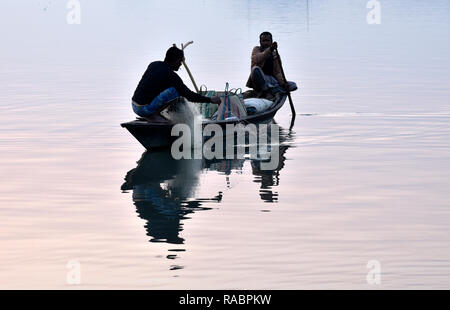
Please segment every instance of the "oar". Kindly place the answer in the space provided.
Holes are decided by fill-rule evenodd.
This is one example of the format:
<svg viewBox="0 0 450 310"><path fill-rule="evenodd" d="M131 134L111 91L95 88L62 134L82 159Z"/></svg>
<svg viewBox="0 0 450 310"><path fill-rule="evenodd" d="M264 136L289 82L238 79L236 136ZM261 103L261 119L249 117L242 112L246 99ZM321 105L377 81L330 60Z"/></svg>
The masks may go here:
<svg viewBox="0 0 450 310"><path fill-rule="evenodd" d="M287 82L287 81L282 65L281 59L277 49L275 49L277 56L277 57L281 71L283 78L285 82L286 84ZM296 113L292 99L289 90L288 92L288 97L292 113L293 120L296 116Z"/></svg>
<svg viewBox="0 0 450 310"><path fill-rule="evenodd" d="M199 90L195 81L189 69L184 60L183 59L182 63L186 70L192 82L197 93L199 92ZM193 41L190 41L184 44L181 44L181 45L183 52L185 48L189 45L193 43ZM176 46L175 43L174 46Z"/></svg>

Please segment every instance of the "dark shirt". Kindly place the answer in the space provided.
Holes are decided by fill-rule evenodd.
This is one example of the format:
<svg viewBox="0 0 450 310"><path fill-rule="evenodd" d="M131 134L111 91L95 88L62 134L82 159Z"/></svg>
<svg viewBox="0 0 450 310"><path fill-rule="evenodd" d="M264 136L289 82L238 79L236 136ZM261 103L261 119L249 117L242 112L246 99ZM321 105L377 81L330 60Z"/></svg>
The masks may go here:
<svg viewBox="0 0 450 310"><path fill-rule="evenodd" d="M274 64L274 61L272 53L271 53L269 57L266 60L263 67L262 66L263 73L267 75L274 76L273 68ZM261 52L265 50L261 48Z"/></svg>
<svg viewBox="0 0 450 310"><path fill-rule="evenodd" d="M160 61L155 61L150 64L141 79L134 93L132 100L141 105L145 105L151 103L153 99L163 91L171 87L175 88L180 96L185 97L188 101L195 102L201 102L210 103L211 99L193 92L185 85L181 79L170 67L166 62Z"/></svg>

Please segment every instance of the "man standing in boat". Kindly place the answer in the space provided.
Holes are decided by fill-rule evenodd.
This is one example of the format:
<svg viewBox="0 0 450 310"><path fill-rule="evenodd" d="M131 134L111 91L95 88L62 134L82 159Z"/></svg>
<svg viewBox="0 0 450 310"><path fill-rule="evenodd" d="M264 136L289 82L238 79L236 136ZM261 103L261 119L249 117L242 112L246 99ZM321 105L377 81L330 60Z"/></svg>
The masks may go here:
<svg viewBox="0 0 450 310"><path fill-rule="evenodd" d="M253 48L251 59L251 73L246 85L248 88L253 88L254 92L251 96L262 97L273 100L275 96L280 93L285 94L283 93L294 91L298 88L295 82L287 81L284 79L277 53L277 42L273 42L272 35L270 32L264 32L260 34L260 45Z"/></svg>
<svg viewBox="0 0 450 310"><path fill-rule="evenodd" d="M193 92L187 87L176 73L184 60L184 52L174 46L167 50L165 60L152 62L148 67L141 79L136 89L132 98L132 107L134 112L139 116L156 121L167 121L160 113L173 102L173 100L181 96L192 102L209 103L221 104L220 97L206 97Z"/></svg>

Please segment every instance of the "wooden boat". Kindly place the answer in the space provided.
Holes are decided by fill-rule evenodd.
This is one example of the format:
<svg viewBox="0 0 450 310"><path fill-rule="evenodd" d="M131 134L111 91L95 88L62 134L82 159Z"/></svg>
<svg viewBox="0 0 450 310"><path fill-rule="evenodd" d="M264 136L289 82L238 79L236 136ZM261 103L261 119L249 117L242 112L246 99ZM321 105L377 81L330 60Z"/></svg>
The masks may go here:
<svg viewBox="0 0 450 310"><path fill-rule="evenodd" d="M133 121L122 123L121 126L125 128L148 150L160 149L169 147L173 144L171 143L179 137L171 136L171 132L172 128L175 124L169 121L165 122L152 122L143 118L139 118ZM271 120L277 112L285 103L287 96L285 95L279 97L274 103L272 107L265 111L257 114L249 115L238 120L215 120L207 119L203 121L202 125L203 127L209 124L216 124L224 127L228 124L235 124L240 123L247 124L252 123L254 124L263 123Z"/></svg>

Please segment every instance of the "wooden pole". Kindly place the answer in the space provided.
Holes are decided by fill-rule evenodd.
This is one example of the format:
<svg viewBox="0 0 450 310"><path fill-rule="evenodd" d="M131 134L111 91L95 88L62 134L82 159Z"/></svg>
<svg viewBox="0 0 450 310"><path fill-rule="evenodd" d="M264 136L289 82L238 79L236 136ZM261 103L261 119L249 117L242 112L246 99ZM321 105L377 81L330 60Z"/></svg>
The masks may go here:
<svg viewBox="0 0 450 310"><path fill-rule="evenodd" d="M293 118L294 120L296 116L296 114L295 108L289 91L289 90L287 90L288 92L288 97L290 105ZM287 81L282 65L281 59L277 49L276 50L277 58L279 63L282 75L285 82L286 84L287 82Z"/></svg>
<svg viewBox="0 0 450 310"><path fill-rule="evenodd" d="M186 70L192 82L197 93L199 93L199 90L191 72L188 67L185 61L183 59L182 63ZM190 41L184 44L181 44L181 45L183 52L185 48L189 45L193 43L193 41ZM176 46L175 43L174 46Z"/></svg>
<svg viewBox="0 0 450 310"><path fill-rule="evenodd" d="M197 93L199 93L199 90L193 77L188 67L185 62L186 61L182 61L182 63L184 66L190 78Z"/></svg>

